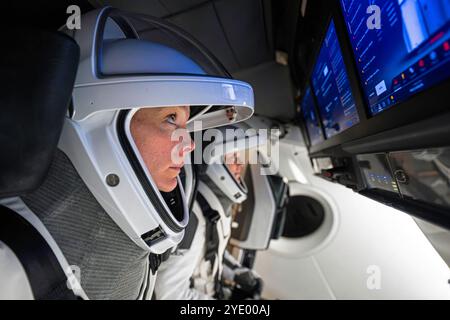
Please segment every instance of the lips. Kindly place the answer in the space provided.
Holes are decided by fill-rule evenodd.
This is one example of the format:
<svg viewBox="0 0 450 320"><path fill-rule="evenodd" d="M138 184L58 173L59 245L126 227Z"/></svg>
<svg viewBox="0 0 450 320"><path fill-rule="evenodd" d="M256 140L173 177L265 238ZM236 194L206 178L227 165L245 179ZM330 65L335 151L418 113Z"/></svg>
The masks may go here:
<svg viewBox="0 0 450 320"><path fill-rule="evenodd" d="M183 166L172 166L168 168L170 169L176 173L177 176L180 172Z"/></svg>

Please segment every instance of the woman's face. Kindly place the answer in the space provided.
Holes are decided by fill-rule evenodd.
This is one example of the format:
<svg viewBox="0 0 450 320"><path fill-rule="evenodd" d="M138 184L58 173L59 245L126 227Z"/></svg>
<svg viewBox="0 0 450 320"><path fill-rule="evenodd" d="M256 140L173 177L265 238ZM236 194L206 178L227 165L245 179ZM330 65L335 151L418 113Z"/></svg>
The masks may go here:
<svg viewBox="0 0 450 320"><path fill-rule="evenodd" d="M242 171L245 164L241 162L239 156L237 153L231 153L233 154L229 154L225 155L225 162L230 172L232 173L236 180L240 182L241 180Z"/></svg>
<svg viewBox="0 0 450 320"><path fill-rule="evenodd" d="M160 191L167 192L174 190L177 185L177 177L185 162L176 160L180 159L184 159L186 154L194 150L195 146L186 130L186 126L190 113L189 106L180 106L178 107L146 108L139 109L132 118L130 127L132 136L139 151L156 185ZM182 133L182 138L172 142L175 129L178 137Z"/></svg>

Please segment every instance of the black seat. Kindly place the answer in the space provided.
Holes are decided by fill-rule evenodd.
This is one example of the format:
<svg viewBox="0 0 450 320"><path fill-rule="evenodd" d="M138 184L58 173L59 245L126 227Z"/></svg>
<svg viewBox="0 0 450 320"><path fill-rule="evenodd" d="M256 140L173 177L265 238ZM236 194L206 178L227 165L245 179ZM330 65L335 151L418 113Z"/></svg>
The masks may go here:
<svg viewBox="0 0 450 320"><path fill-rule="evenodd" d="M4 32L2 36L3 48L0 54L0 68L2 76L0 82L0 146L1 150L0 165L0 198L10 196L21 195L37 188L42 181L49 166L59 138L73 87L79 58L79 47L70 37L60 33L31 30L16 30L12 32Z"/></svg>
<svg viewBox="0 0 450 320"><path fill-rule="evenodd" d="M15 29L2 31L3 48L0 53L0 68L2 76L0 82L0 199L21 196L38 188L45 178L58 143L74 84L79 58L79 47L71 38L61 33L26 29ZM47 242L37 230L25 219L17 213L4 206L0 206L0 241L7 245L15 254L26 272L35 299L77 298L65 285L67 278Z"/></svg>

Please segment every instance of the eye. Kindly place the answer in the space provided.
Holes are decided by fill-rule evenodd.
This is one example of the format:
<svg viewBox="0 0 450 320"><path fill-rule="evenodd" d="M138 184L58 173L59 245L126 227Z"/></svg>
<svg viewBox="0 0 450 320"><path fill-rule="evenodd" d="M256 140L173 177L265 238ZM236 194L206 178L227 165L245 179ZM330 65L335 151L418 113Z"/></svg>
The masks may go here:
<svg viewBox="0 0 450 320"><path fill-rule="evenodd" d="M176 125L176 114L174 113L175 114L171 114L167 116L166 121L171 124Z"/></svg>

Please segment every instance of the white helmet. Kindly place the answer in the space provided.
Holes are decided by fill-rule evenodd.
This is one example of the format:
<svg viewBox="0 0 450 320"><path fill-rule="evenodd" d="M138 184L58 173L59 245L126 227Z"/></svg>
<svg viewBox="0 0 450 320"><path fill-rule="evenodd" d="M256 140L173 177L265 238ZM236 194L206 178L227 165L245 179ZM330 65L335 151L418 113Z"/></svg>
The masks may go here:
<svg viewBox="0 0 450 320"><path fill-rule="evenodd" d="M178 185L174 191L167 193L159 192L130 134L130 121L136 111L143 108L190 105L192 115L187 127L192 132L194 119L202 121L203 129L245 120L252 115L254 102L252 88L246 83L230 79L217 61L197 43L180 30L160 19L128 13L108 7L87 13L81 17L81 30L64 30L77 41L82 51L72 99L72 106L65 123L59 147L70 159L84 182L104 209L125 233L138 245L155 253L162 253L180 242L189 218L183 187L178 177ZM154 39L150 41L139 39L134 25L144 26L149 30L153 30Z"/></svg>
<svg viewBox="0 0 450 320"><path fill-rule="evenodd" d="M267 143L267 136L258 134L257 130L248 130L251 128L243 122L235 125L223 127L218 129L221 133L218 140L217 137L212 144L206 147L210 150L205 153L205 161L207 165L205 173L218 188L234 203L241 203L247 199L248 189L242 177L238 178L228 169L229 160L225 157L228 155L237 155L237 161L244 161L248 158L258 160L258 152L256 148Z"/></svg>

